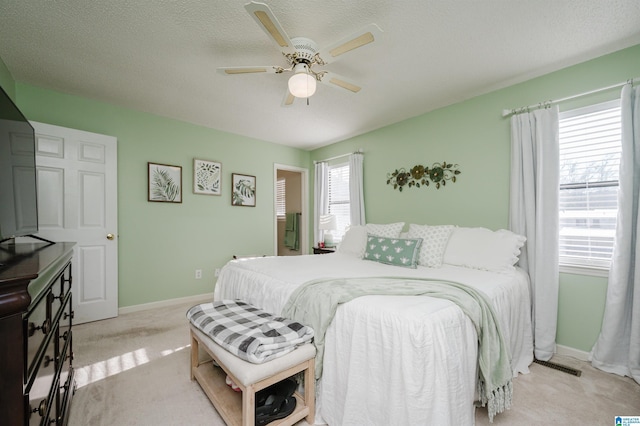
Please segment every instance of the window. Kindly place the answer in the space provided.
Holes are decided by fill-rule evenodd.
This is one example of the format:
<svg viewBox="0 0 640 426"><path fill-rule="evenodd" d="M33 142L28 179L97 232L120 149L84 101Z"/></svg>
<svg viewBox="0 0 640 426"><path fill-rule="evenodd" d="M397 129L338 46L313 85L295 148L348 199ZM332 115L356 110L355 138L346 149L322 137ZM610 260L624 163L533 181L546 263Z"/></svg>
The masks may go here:
<svg viewBox="0 0 640 426"><path fill-rule="evenodd" d="M619 101L613 101L561 113L559 125L560 161L559 221L560 229L559 243L560 265L609 269L615 235L619 169L621 150L621 130Z"/></svg>
<svg viewBox="0 0 640 426"><path fill-rule="evenodd" d="M276 213L278 218L284 219L286 212L286 180L283 178L277 180L276 197Z"/></svg>
<svg viewBox="0 0 640 426"><path fill-rule="evenodd" d="M328 213L336 216L337 229L331 233L335 242L341 241L346 229L350 224L349 176L349 163L344 163L328 167Z"/></svg>

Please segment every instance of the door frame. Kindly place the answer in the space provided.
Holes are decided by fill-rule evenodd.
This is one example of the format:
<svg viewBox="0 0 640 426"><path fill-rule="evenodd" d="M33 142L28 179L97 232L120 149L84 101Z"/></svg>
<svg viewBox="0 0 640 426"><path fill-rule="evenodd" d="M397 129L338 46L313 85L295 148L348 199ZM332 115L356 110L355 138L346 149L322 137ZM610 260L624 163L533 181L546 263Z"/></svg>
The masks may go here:
<svg viewBox="0 0 640 426"><path fill-rule="evenodd" d="M273 206L274 240L274 255L278 254L278 221L276 207L277 209L277 188L278 170L301 173L301 198L302 202L300 226L300 250L301 254L309 254L309 229L308 218L309 196L309 173L308 169L282 164L274 163L273 182L273 197L274 201Z"/></svg>

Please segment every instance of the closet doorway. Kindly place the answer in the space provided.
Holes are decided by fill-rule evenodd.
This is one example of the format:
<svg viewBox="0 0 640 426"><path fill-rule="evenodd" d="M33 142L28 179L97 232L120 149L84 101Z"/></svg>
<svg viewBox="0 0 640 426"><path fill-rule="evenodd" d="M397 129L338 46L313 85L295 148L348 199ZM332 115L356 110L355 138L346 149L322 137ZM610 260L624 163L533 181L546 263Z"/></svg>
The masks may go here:
<svg viewBox="0 0 640 426"><path fill-rule="evenodd" d="M291 256L309 253L308 234L308 169L278 164L274 164L274 229L275 233L274 240L274 253L279 256Z"/></svg>

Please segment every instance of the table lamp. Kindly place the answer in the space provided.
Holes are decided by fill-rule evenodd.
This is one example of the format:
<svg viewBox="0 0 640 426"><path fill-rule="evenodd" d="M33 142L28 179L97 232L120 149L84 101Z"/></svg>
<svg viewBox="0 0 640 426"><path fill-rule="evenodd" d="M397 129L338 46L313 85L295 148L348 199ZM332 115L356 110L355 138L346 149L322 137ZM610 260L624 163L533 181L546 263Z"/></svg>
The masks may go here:
<svg viewBox="0 0 640 426"><path fill-rule="evenodd" d="M319 230L324 231L324 243L326 247L334 247L333 236L331 232L337 228L337 221L334 215L329 214L327 215L321 215L319 222Z"/></svg>

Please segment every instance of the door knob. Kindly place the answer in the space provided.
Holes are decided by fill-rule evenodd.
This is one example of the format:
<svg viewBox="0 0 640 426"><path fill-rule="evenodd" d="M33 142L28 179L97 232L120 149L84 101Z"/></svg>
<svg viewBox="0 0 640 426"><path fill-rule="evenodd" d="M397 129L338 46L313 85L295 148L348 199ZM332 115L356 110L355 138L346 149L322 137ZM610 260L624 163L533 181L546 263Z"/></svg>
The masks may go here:
<svg viewBox="0 0 640 426"><path fill-rule="evenodd" d="M115 234L109 233L108 233L106 237L109 240L113 240L115 236L113 235Z"/></svg>

